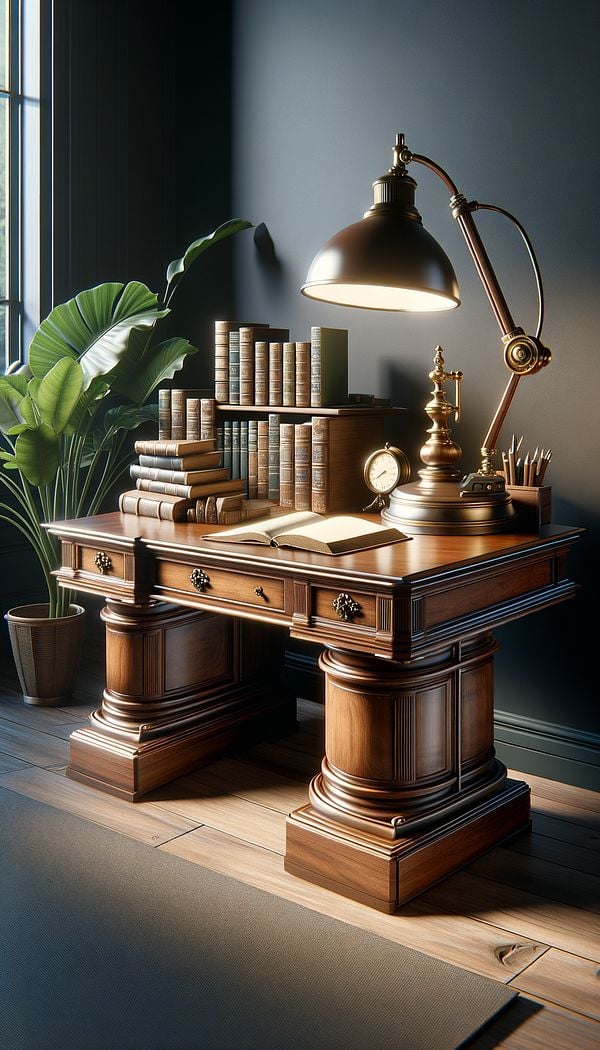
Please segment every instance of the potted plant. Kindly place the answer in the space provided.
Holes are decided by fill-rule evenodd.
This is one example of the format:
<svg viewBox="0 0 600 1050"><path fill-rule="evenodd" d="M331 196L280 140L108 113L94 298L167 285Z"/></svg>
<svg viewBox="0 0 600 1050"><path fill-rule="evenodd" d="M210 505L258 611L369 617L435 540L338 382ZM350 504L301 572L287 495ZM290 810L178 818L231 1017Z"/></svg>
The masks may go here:
<svg viewBox="0 0 600 1050"><path fill-rule="evenodd" d="M25 702L41 704L62 703L68 698L81 650L84 609L72 603L72 592L60 589L52 572L60 566L59 542L44 529L41 523L96 514L131 460L131 431L149 419L157 419L157 405L147 403L161 382L172 377L197 349L180 336L157 343L153 340L158 323L169 314L174 292L196 258L219 241L252 225L244 220L231 220L210 234L193 242L182 257L169 264L163 300L140 282L102 284L82 292L64 304L55 307L39 327L30 345L28 363L16 372L0 377L0 481L10 499L0 501L0 518L14 525L32 546L44 574L49 602L10 610L5 614Z"/></svg>

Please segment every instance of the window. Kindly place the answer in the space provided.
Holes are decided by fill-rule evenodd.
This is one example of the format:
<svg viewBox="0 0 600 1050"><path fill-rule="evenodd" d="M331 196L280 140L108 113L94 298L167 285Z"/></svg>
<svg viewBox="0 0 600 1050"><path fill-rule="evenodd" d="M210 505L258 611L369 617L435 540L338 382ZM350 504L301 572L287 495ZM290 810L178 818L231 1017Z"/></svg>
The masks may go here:
<svg viewBox="0 0 600 1050"><path fill-rule="evenodd" d="M45 104L45 85L49 82L50 19L51 3L47 0L0 0L0 373L26 359L26 349L48 303L49 268L43 264L49 253L49 237L44 237L44 223L50 197L51 152L43 147L48 141L49 106Z"/></svg>

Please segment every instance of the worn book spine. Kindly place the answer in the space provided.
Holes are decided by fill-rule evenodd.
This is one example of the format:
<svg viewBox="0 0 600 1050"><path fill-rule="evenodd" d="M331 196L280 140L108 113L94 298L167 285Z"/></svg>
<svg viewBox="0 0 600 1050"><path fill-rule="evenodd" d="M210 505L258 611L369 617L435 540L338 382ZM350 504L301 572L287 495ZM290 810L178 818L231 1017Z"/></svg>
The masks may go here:
<svg viewBox="0 0 600 1050"><path fill-rule="evenodd" d="M223 480L229 475L227 469L222 467L189 471L167 470L161 468L149 467L133 463L130 467L130 476L135 479L144 479L172 484L182 484L186 485L201 484Z"/></svg>
<svg viewBox="0 0 600 1050"><path fill-rule="evenodd" d="M269 392L268 385L268 344L266 340L256 340L255 345L254 404L258 406L264 406L268 405Z"/></svg>
<svg viewBox="0 0 600 1050"><path fill-rule="evenodd" d="M223 426L223 466L226 467L231 473L232 461L232 420L225 420Z"/></svg>
<svg viewBox="0 0 600 1050"><path fill-rule="evenodd" d="M283 349L282 380L282 406L291 407L295 406L296 382L296 346L295 342L283 342Z"/></svg>
<svg viewBox="0 0 600 1050"><path fill-rule="evenodd" d="M316 457L325 455L324 450L320 453L318 448L313 453L313 471L317 471L317 477L313 479L313 489L316 481L317 500L327 500L317 512L330 514L361 510L368 496L364 481L363 469L365 460L371 451L384 444L385 440L384 430L385 416L375 411L368 411L357 415L320 417L316 415L313 420L327 418L327 423L319 422L316 426L317 431L326 428L328 433L326 470L319 480Z"/></svg>
<svg viewBox="0 0 600 1050"><path fill-rule="evenodd" d="M195 500L195 519L197 523L204 523L205 521L206 498L201 498Z"/></svg>
<svg viewBox="0 0 600 1050"><path fill-rule="evenodd" d="M213 398L202 398L199 403L200 411L200 439L216 439L216 400Z"/></svg>
<svg viewBox="0 0 600 1050"><path fill-rule="evenodd" d="M240 420L240 476L244 483L246 496L248 487L248 420Z"/></svg>
<svg viewBox="0 0 600 1050"><path fill-rule="evenodd" d="M141 455L158 456L181 457L215 451L215 441L199 441L173 440L169 441L157 440L137 440L134 446L136 454Z"/></svg>
<svg viewBox="0 0 600 1050"><path fill-rule="evenodd" d="M278 413L270 413L268 417L269 435L268 470L268 498L279 504L280 494L280 449L279 444L280 418Z"/></svg>
<svg viewBox="0 0 600 1050"><path fill-rule="evenodd" d="M303 423L294 425L295 436L294 447L294 503L296 510L311 510L311 441L312 427L310 423Z"/></svg>
<svg viewBox="0 0 600 1050"><path fill-rule="evenodd" d="M240 366L239 361L240 349L240 332L234 330L229 333L229 402L232 404L240 404Z"/></svg>
<svg viewBox="0 0 600 1050"><path fill-rule="evenodd" d="M140 466L170 470L184 471L191 470L212 469L220 466L222 453L218 451L181 456L158 456L140 454L139 459Z"/></svg>
<svg viewBox="0 0 600 1050"><path fill-rule="evenodd" d="M306 407L310 406L311 400L311 374L310 367L311 345L310 341L297 341L295 345L296 346L295 367L295 406Z"/></svg>
<svg viewBox="0 0 600 1050"><path fill-rule="evenodd" d="M186 439L185 400L184 391L180 389L173 389L171 392L171 438L175 440L182 440Z"/></svg>
<svg viewBox="0 0 600 1050"><path fill-rule="evenodd" d="M122 513L131 514L142 517L148 517L160 520L168 520L176 522L186 520L187 512L192 501L174 496L144 493L136 489L122 493L119 498L119 509Z"/></svg>
<svg viewBox="0 0 600 1050"><path fill-rule="evenodd" d="M241 328L240 333L240 397L239 401L240 405L251 406L254 404L254 372L255 365L254 356L255 352L254 343L254 329L250 328Z"/></svg>
<svg viewBox="0 0 600 1050"><path fill-rule="evenodd" d="M329 419L325 417L314 416L312 422L312 459L311 482L311 510L317 513L327 513L329 509Z"/></svg>
<svg viewBox="0 0 600 1050"><path fill-rule="evenodd" d="M204 521L208 524L218 524L217 520L216 495L208 495L205 502Z"/></svg>
<svg viewBox="0 0 600 1050"><path fill-rule="evenodd" d="M171 436L171 393L170 389L162 388L158 392L158 434L159 440L170 440Z"/></svg>
<svg viewBox="0 0 600 1050"><path fill-rule="evenodd" d="M347 403L348 393L348 330L326 328L314 325L311 329L311 407L322 407Z"/></svg>
<svg viewBox="0 0 600 1050"><path fill-rule="evenodd" d="M214 379L215 398L218 403L229 403L229 332L236 326L235 322L216 320L215 325Z"/></svg>
<svg viewBox="0 0 600 1050"><path fill-rule="evenodd" d="M280 506L293 508L295 506L294 469L295 427L293 423L281 423L280 428Z"/></svg>
<svg viewBox="0 0 600 1050"><path fill-rule="evenodd" d="M210 495L214 495L237 492L243 492L243 485L240 479L228 479L216 481L205 484L181 485L167 483L140 478L136 482L136 487L143 491L176 495L186 499L195 499Z"/></svg>
<svg viewBox="0 0 600 1050"><path fill-rule="evenodd" d="M268 359L269 391L268 404L274 406L281 406L283 402L283 343L276 341L268 343Z"/></svg>
<svg viewBox="0 0 600 1050"><path fill-rule="evenodd" d="M248 487L247 492L248 498L253 499L257 498L258 494L258 420L248 420Z"/></svg>
<svg viewBox="0 0 600 1050"><path fill-rule="evenodd" d="M268 420L258 420L257 433L258 457L258 493L257 498L266 500L268 496L269 468L269 425Z"/></svg>
<svg viewBox="0 0 600 1050"><path fill-rule="evenodd" d="M216 448L222 456L224 445L224 423L221 422L217 424L215 428L216 436Z"/></svg>
<svg viewBox="0 0 600 1050"><path fill-rule="evenodd" d="M231 473L231 477L237 479L241 478L240 469L240 421L235 419L232 423L232 452Z"/></svg>
<svg viewBox="0 0 600 1050"><path fill-rule="evenodd" d="M185 404L185 423L186 433L185 435L187 440L197 440L204 436L200 432L200 398L187 398Z"/></svg>

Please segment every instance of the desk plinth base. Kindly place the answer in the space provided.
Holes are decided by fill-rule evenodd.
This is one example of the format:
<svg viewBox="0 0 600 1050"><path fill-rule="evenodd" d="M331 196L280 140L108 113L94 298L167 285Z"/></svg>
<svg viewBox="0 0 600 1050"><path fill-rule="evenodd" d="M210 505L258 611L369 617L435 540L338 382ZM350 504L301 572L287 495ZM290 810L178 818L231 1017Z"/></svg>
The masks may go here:
<svg viewBox="0 0 600 1050"><path fill-rule="evenodd" d="M388 664L369 656L335 650L324 651L319 661L326 678L325 753L320 773L310 782L309 804L292 813L287 820L285 870L388 913L502 841L529 827L529 787L524 783L507 781L505 767L496 759L493 744L493 655L497 647L492 635L483 634L418 660Z"/></svg>
<svg viewBox="0 0 600 1050"><path fill-rule="evenodd" d="M285 870L291 874L389 914L396 912L402 905L506 839L529 828L529 787L523 782L507 781L503 792L436 827L424 830L411 837L397 840L381 839L328 820L308 805L292 813L287 820Z"/></svg>
<svg viewBox="0 0 600 1050"><path fill-rule="evenodd" d="M227 617L169 606L129 607L110 601L101 614L106 626L107 654L107 683L101 708L92 714L90 726L76 730L70 737L69 777L128 800L137 801L148 792L236 748L247 747L258 740L286 735L296 727L295 698L278 683L283 651L283 634L278 630L265 630L252 623L233 620Z"/></svg>

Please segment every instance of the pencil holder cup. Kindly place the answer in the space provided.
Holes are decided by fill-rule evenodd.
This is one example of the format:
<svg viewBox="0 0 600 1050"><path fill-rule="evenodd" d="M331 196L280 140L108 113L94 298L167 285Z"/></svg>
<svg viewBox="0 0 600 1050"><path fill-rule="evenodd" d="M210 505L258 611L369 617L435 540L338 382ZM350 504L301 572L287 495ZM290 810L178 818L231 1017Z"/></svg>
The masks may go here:
<svg viewBox="0 0 600 1050"><path fill-rule="evenodd" d="M506 490L511 496L513 504L518 516L516 531L523 532L538 532L542 526L551 524L551 486L515 486L507 485Z"/></svg>

